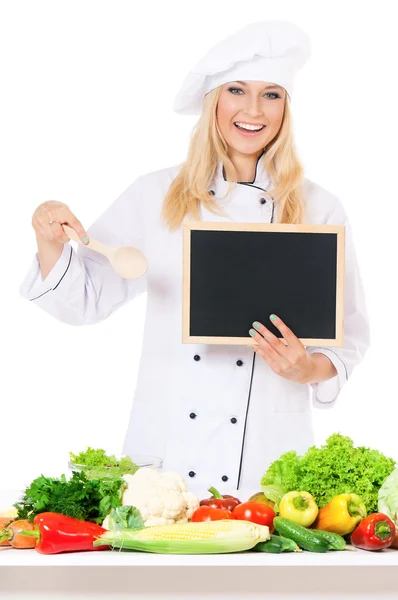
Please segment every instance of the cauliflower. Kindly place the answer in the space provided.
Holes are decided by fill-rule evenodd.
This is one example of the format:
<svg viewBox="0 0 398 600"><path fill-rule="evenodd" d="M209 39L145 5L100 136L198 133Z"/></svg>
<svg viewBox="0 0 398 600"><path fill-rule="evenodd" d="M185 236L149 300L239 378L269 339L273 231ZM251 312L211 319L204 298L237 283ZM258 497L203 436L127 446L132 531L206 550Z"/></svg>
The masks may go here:
<svg viewBox="0 0 398 600"><path fill-rule="evenodd" d="M142 467L134 475L127 474L122 477L128 483L123 494L122 505L133 506L139 509L145 526L163 525L188 522L195 510L199 505L199 500L193 493L188 491L187 485L181 475L173 471L159 472L150 467ZM107 528L108 518L107 516L102 526Z"/></svg>

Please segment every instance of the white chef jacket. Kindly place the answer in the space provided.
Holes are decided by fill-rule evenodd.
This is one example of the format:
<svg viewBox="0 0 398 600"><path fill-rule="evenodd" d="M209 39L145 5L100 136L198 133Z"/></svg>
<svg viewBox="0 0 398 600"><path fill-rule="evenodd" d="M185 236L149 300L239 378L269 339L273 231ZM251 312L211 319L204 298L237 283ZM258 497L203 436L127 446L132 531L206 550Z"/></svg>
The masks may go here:
<svg viewBox="0 0 398 600"><path fill-rule="evenodd" d="M72 325L93 324L106 318L116 309L143 292L147 291L147 307L143 345L134 399L123 448L125 454L145 454L162 457L164 469L176 470L186 478L191 488L217 487L228 481L228 488L257 489L266 467L284 452L295 449L301 455L313 443L312 408L331 408L355 366L361 362L369 345L369 331L367 311L350 228L343 206L337 197L309 179L305 179L303 185L308 224L343 224L346 228L346 260L344 326L344 347L307 347L309 353L320 352L328 356L336 368L338 374L329 380L315 384L299 384L275 374L265 361L246 346L193 344L182 344L182 227L171 233L160 220L161 206L170 185L182 165L177 165L140 176L122 193L88 230L89 235L111 246L126 245L137 247L148 257L149 269L145 276L137 280L125 280L116 275L105 257L80 244L77 251L65 243L62 254L44 281L41 277L37 253L20 289L22 295L56 318ZM228 186L221 160L209 190L218 204L227 212L227 216L218 216L201 207L201 219L205 221L277 223L277 206L264 191L272 189L269 175L258 159L253 182L241 182L222 200Z"/></svg>

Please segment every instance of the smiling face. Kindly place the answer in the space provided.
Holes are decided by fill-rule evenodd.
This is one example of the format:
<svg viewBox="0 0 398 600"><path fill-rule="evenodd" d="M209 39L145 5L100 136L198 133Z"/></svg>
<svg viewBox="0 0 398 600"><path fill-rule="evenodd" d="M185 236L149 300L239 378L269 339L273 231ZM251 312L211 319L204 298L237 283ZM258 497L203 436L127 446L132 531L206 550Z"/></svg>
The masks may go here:
<svg viewBox="0 0 398 600"><path fill-rule="evenodd" d="M285 97L285 89L275 84L258 81L234 81L223 84L217 107L217 120L218 126L228 145L228 154L231 158L241 155L257 157L262 153L263 149L278 133L283 120ZM261 131L253 131L254 126L262 126ZM242 129L246 124L250 129Z"/></svg>

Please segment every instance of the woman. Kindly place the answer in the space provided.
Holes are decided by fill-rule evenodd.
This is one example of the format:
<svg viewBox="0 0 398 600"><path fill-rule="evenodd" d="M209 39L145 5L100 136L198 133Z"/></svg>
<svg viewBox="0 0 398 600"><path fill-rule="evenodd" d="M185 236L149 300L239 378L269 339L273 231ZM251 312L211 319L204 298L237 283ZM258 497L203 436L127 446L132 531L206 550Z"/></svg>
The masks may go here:
<svg viewBox="0 0 398 600"><path fill-rule="evenodd" d="M310 407L332 408L341 389L370 344L365 302L348 221L340 199L305 177L294 148L290 109L293 76L310 55L308 38L301 29L290 23L275 21L250 25L213 47L186 78L173 106L180 113L201 115L193 134L185 163L139 176L87 231L67 206L57 201L44 202L36 210L31 221L36 233L38 253L20 291L24 296L61 321L75 325L92 324L109 316L113 311L142 292L147 291L147 310L142 354L134 401L123 450L127 454L148 454L163 457L164 468L180 471L197 488L227 482L230 488L257 488L267 466L283 452L294 449L301 454L314 442ZM240 346L182 344L182 222L187 219L210 221L341 224L346 225L345 344L342 348L305 347L278 315L274 323L285 339L285 344L267 329L267 323L254 323L251 331L256 347ZM106 258L81 245L75 253L62 227L63 222L71 225L86 244L90 235L109 245L137 246L148 258L149 270L141 280L122 280L112 269Z"/></svg>

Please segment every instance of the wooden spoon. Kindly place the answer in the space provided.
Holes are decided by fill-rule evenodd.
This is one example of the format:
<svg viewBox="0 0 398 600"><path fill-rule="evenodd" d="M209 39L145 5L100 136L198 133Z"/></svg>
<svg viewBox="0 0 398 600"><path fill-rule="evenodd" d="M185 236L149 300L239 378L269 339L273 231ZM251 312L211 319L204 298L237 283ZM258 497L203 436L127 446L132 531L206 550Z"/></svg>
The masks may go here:
<svg viewBox="0 0 398 600"><path fill-rule="evenodd" d="M148 269L148 263L144 254L137 248L128 246L114 247L108 246L98 241L91 238L88 244L84 244L80 239L75 230L66 225L62 225L66 234L70 239L79 243L84 246L102 254L107 257L113 268L118 275L125 279L134 279L142 277Z"/></svg>

